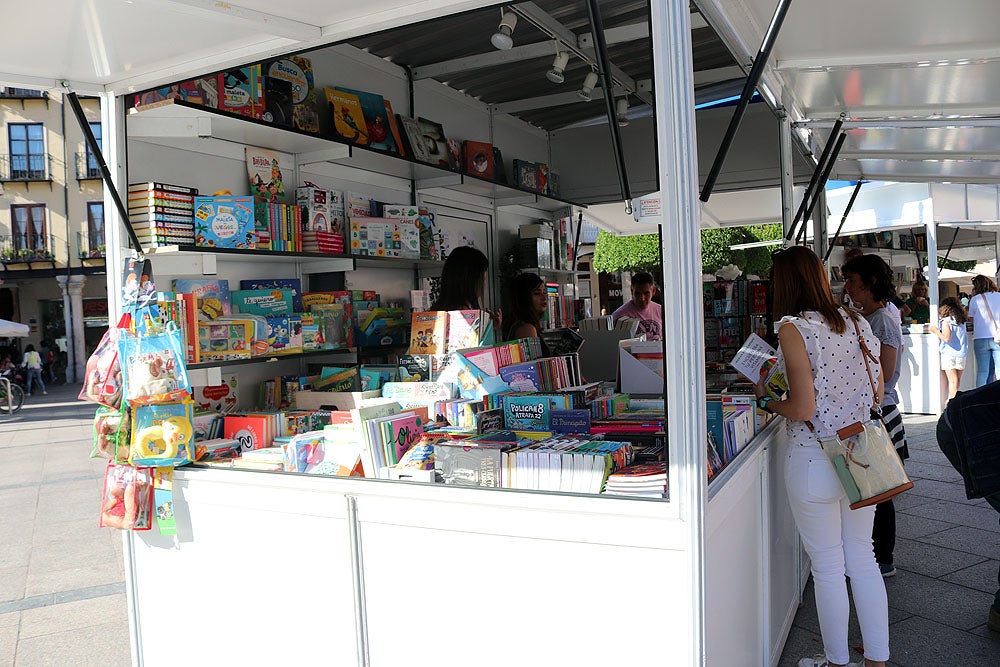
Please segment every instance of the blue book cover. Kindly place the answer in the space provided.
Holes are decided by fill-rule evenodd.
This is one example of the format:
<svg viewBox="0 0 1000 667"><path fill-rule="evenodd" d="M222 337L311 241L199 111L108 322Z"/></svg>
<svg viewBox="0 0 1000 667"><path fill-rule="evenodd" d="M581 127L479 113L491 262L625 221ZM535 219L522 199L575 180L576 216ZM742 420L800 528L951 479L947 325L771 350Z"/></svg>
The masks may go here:
<svg viewBox="0 0 1000 667"><path fill-rule="evenodd" d="M336 90L355 95L358 99L368 132L369 146L374 149L396 153L398 152L391 128L391 122L388 117L384 98L378 94L337 86Z"/></svg>
<svg viewBox="0 0 1000 667"><path fill-rule="evenodd" d="M724 419L723 403L719 400L707 400L707 431L713 435L718 451L719 456L725 460L723 448L724 444L724 439L723 435L724 429L723 425Z"/></svg>
<svg viewBox="0 0 1000 667"><path fill-rule="evenodd" d="M554 433L589 434L591 426L590 414L589 410L572 409L570 410L552 410L550 413L550 430Z"/></svg>
<svg viewBox="0 0 1000 667"><path fill-rule="evenodd" d="M292 302L294 312L299 313L304 312L303 307L301 281L296 278L290 278L286 279L260 279L240 280L240 290L272 290L276 289L292 291Z"/></svg>
<svg viewBox="0 0 1000 667"><path fill-rule="evenodd" d="M252 249L256 248L256 230L252 197L216 196L196 196L194 200L195 210L194 214L195 242L198 246L225 248Z"/></svg>
<svg viewBox="0 0 1000 667"><path fill-rule="evenodd" d="M265 318L268 326L268 353L281 353L286 352L290 345L291 322L289 316L269 316Z"/></svg>
<svg viewBox="0 0 1000 667"><path fill-rule="evenodd" d="M541 389L543 385L537 363L533 362L526 362L522 363L510 365L500 369L500 378L509 385L511 389L522 391L537 391Z"/></svg>
<svg viewBox="0 0 1000 667"><path fill-rule="evenodd" d="M239 313L257 315L266 317L293 314L292 299L291 291L278 289L274 290L262 290L236 290L231 293L230 300L233 313Z"/></svg>
<svg viewBox="0 0 1000 667"><path fill-rule="evenodd" d="M199 321L207 321L215 319L221 316L231 314L229 280L221 279L182 279L178 278L173 281L174 292L181 294L194 294L198 310L197 315Z"/></svg>
<svg viewBox="0 0 1000 667"><path fill-rule="evenodd" d="M457 386L461 398L481 399L487 395L506 391L511 388L499 377L488 375L461 355L455 354L452 362L446 366L438 378L438 382L449 382Z"/></svg>
<svg viewBox="0 0 1000 667"><path fill-rule="evenodd" d="M568 409L568 397L557 394L511 394L504 397L503 403L504 419L504 425L506 429L516 431L550 431L550 415L553 410Z"/></svg>

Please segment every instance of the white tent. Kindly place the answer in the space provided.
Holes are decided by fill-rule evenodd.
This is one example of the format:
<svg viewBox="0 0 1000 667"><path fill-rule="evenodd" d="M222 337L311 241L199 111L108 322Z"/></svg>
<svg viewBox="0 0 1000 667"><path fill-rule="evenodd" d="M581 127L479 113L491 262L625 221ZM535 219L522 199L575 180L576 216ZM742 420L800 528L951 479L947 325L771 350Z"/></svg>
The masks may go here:
<svg viewBox="0 0 1000 667"><path fill-rule="evenodd" d="M25 337L29 335L30 330L28 326L20 323L0 319L0 337Z"/></svg>

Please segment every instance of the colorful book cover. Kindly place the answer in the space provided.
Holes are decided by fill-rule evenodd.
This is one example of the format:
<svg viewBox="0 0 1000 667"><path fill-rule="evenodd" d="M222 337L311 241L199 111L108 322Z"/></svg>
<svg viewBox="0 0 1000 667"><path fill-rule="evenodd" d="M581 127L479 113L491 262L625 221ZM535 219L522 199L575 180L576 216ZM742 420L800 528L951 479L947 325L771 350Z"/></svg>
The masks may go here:
<svg viewBox="0 0 1000 667"><path fill-rule="evenodd" d="M550 431L550 413L554 410L565 410L570 407L568 397L558 394L509 394L503 398L504 424L505 429L519 431Z"/></svg>
<svg viewBox="0 0 1000 667"><path fill-rule="evenodd" d="M387 121L390 129L390 133L395 143L397 151L400 155L405 157L407 153L405 148L405 144L401 135L400 129L396 114L394 114L390 100L384 99L385 108Z"/></svg>
<svg viewBox="0 0 1000 667"><path fill-rule="evenodd" d="M241 453L270 447L273 434L271 427L271 418L266 415L230 415L224 417L223 433L225 438L231 438L239 441Z"/></svg>
<svg viewBox="0 0 1000 667"><path fill-rule="evenodd" d="M202 360L221 360L248 359L253 356L256 337L256 323L250 320L227 319L198 323L197 343L198 347L198 358Z"/></svg>
<svg viewBox="0 0 1000 667"><path fill-rule="evenodd" d="M216 196L210 197L195 197L195 206L194 221L197 245L211 247L245 249L254 249L256 236L253 202L251 197Z"/></svg>
<svg viewBox="0 0 1000 667"><path fill-rule="evenodd" d="M532 361L519 364L514 364L500 368L500 378L509 385L511 389L523 391L536 391L540 390L545 386L541 370L537 362Z"/></svg>
<svg viewBox="0 0 1000 667"><path fill-rule="evenodd" d="M228 70L218 75L219 79L217 89L222 91L218 101L220 110L238 114L262 120L265 109L265 99L263 84L262 68L260 64Z"/></svg>
<svg viewBox="0 0 1000 667"><path fill-rule="evenodd" d="M382 96L374 93L341 87L336 87L335 90L354 96L358 99L366 126L369 140L369 146L374 149L395 153L398 152L388 115L386 103Z"/></svg>
<svg viewBox="0 0 1000 667"><path fill-rule="evenodd" d="M206 412L229 413L234 411L238 404L238 388L237 375L233 373L222 374L223 381L220 385L204 386L192 386L194 403L194 407L197 412Z"/></svg>
<svg viewBox="0 0 1000 667"><path fill-rule="evenodd" d="M241 290L286 290L292 292L292 306L293 312L304 312L301 285L301 280L297 278L286 278L284 279L276 278L274 279L258 279L240 280L240 286Z"/></svg>
<svg viewBox="0 0 1000 667"><path fill-rule="evenodd" d="M311 60L301 56L291 56L264 62L263 69L266 91L266 109L272 113L270 122L313 133L319 133L319 121ZM280 95L287 95L287 99L275 99L276 92ZM277 81L287 84L280 87L274 86Z"/></svg>
<svg viewBox="0 0 1000 667"><path fill-rule="evenodd" d="M490 180L494 180L494 164L493 147L490 143L467 140L463 142L463 168L466 173L482 178Z"/></svg>
<svg viewBox="0 0 1000 667"><path fill-rule="evenodd" d="M515 181L517 187L535 192L539 192L539 174L537 165L531 162L515 159L513 162Z"/></svg>
<svg viewBox="0 0 1000 667"><path fill-rule="evenodd" d="M438 381L452 383L457 387L459 393L462 398L483 398L488 395L508 391L511 387L499 377L488 375L461 355L452 355L453 359L440 374Z"/></svg>
<svg viewBox="0 0 1000 667"><path fill-rule="evenodd" d="M591 427L590 410L576 409L568 410L552 410L550 413L550 423L549 428L554 433L585 434L589 434Z"/></svg>
<svg viewBox="0 0 1000 667"><path fill-rule="evenodd" d="M367 145L370 141L368 130L360 100L356 95L333 88L325 88L325 94L331 115L334 121L334 130L336 135L343 140L360 145Z"/></svg>
<svg viewBox="0 0 1000 667"><path fill-rule="evenodd" d="M181 465L194 459L193 430L193 403L190 399L180 403L160 404L139 406L134 409L132 420L132 434L130 464L142 466L166 466Z"/></svg>
<svg viewBox="0 0 1000 667"><path fill-rule="evenodd" d="M319 318L320 340L321 347L328 348L349 347L353 345L353 324L350 306L336 302L323 304L315 303L309 307L314 316Z"/></svg>
<svg viewBox="0 0 1000 667"><path fill-rule="evenodd" d="M275 289L258 289L254 290L235 290L229 295L233 313L239 313L266 316L287 315L294 313L293 302L293 296L291 290Z"/></svg>
<svg viewBox="0 0 1000 667"><path fill-rule="evenodd" d="M481 335L485 326L484 321L488 321L489 317L484 311L476 310L457 310L448 312L447 327L447 353L462 349L476 347L481 343Z"/></svg>
<svg viewBox="0 0 1000 667"><path fill-rule="evenodd" d="M444 311L426 311L424 312L414 312L411 319L411 333L409 354L443 354L447 352L448 330L448 313Z"/></svg>
<svg viewBox="0 0 1000 667"><path fill-rule="evenodd" d="M292 159L290 155L271 150L250 146L244 149L251 194L256 201L288 203L288 195L284 185L285 174L292 175Z"/></svg>
<svg viewBox="0 0 1000 667"><path fill-rule="evenodd" d="M388 426L391 431L390 450L392 456L391 465L396 464L421 436L423 432L423 422L418 416L411 413L406 413L389 421Z"/></svg>
<svg viewBox="0 0 1000 667"><path fill-rule="evenodd" d="M174 279L173 284L174 291L179 294L194 294L198 321L209 321L225 315L231 315L230 298L230 292L228 280L222 279Z"/></svg>

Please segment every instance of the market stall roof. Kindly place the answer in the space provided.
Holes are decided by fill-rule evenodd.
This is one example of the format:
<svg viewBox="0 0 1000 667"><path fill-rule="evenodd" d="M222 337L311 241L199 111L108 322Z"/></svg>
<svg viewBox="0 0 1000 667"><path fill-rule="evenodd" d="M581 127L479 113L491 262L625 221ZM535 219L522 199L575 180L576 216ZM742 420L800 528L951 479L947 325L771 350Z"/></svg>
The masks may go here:
<svg viewBox="0 0 1000 667"><path fill-rule="evenodd" d="M0 337L27 337L31 331L27 325L16 322L0 319Z"/></svg>
<svg viewBox="0 0 1000 667"><path fill-rule="evenodd" d="M1000 23L1000 4L994 0L965 0L959 3L943 3L936 0L880 0L875 11L870 0L842 0L838 2L791 2L758 90L774 105L786 108L803 139L813 146L826 144L834 121L844 113L847 139L833 173L833 178L926 182L990 183L1000 180L1000 54L995 30ZM756 53L776 7L776 0L695 0L701 12L741 62L748 62Z"/></svg>

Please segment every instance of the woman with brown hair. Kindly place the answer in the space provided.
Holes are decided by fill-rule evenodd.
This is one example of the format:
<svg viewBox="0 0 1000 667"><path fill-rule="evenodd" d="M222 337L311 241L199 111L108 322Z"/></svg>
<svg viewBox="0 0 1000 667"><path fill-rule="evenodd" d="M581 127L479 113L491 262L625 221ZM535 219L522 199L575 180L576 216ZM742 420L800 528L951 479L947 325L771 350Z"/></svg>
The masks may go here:
<svg viewBox="0 0 1000 667"><path fill-rule="evenodd" d="M964 369L968 348L966 325L968 318L965 310L956 297L948 297L943 299L939 307L939 326L930 325L928 330L939 338L940 367L948 387L948 400L953 399L957 394Z"/></svg>
<svg viewBox="0 0 1000 667"><path fill-rule="evenodd" d="M976 363L976 388L980 387L997 379L1000 375L1000 345L994 340L995 332L1000 330L1000 293L995 282L986 276L978 275L973 278L973 290L969 305L968 314L974 325L973 334L973 352Z"/></svg>
<svg viewBox="0 0 1000 667"><path fill-rule="evenodd" d="M759 408L785 417L789 444L784 471L790 506L801 538L811 560L818 617L826 655L799 660L798 667L839 667L859 664L849 662L848 627L850 608L846 577L851 578L851 589L863 638L865 667L883 667L889 655L887 598L884 583L872 553L873 506L852 511L835 469L820 447L819 437L829 437L845 425L869 419L871 407L882 399L882 377L880 364L871 364L878 391L874 392L863 362L858 330L876 355L880 347L865 320L836 305L824 267L817 255L805 247L795 246L774 254L772 273L774 294L773 315L778 322L779 360L788 383L788 391L781 401L767 397L762 383L755 386Z"/></svg>

